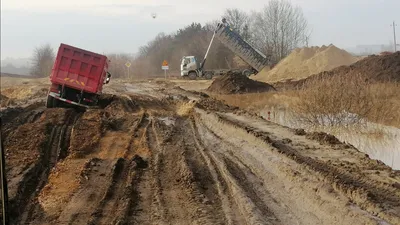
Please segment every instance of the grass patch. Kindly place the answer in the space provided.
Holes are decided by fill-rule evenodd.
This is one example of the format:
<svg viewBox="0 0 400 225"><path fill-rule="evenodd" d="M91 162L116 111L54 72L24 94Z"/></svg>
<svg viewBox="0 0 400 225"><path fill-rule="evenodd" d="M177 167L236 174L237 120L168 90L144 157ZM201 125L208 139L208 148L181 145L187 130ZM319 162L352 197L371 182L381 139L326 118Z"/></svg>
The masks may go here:
<svg viewBox="0 0 400 225"><path fill-rule="evenodd" d="M296 113L300 115L304 121L314 125L331 126L355 124L359 123L366 119L370 121L382 124L400 127L400 83L373 83L364 79L361 75L357 74L352 76L335 76L316 79L307 82L298 90L294 92L294 96L299 100L291 105L291 109Z"/></svg>
<svg viewBox="0 0 400 225"><path fill-rule="evenodd" d="M300 116L301 121L313 126L344 126L360 124L366 120L377 123L396 127L400 128L400 83L391 82L381 83L374 83L367 80L358 74L350 76L336 76L314 79L307 82L300 88L296 90L289 90L271 93L257 93L225 95L209 94L217 99L223 101L227 104L251 111L258 112L266 108L283 108L293 112Z"/></svg>

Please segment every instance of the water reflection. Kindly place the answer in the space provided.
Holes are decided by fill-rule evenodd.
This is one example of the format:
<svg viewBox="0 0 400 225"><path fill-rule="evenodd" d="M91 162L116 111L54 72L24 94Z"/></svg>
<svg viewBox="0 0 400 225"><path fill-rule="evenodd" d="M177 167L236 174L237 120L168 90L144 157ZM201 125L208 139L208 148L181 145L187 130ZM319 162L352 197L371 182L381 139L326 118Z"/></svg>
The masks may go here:
<svg viewBox="0 0 400 225"><path fill-rule="evenodd" d="M394 169L399 170L400 168L400 129L392 127L377 124L365 121L360 121L360 123L337 126L318 126L309 123L304 120L304 117L297 115L293 112L280 108L266 108L260 112L262 117L278 124L292 128L302 128L308 131L322 131L336 136L341 141L352 145L361 151L369 155L373 159L378 159Z"/></svg>

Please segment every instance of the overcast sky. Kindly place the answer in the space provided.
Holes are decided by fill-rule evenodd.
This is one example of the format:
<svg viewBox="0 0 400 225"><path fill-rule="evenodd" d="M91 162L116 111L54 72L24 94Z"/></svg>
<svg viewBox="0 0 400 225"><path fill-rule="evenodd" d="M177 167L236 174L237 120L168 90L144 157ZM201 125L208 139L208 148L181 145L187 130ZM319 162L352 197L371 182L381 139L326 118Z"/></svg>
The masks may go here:
<svg viewBox="0 0 400 225"><path fill-rule="evenodd" d="M199 1L181 0L80 0L1 0L1 58L12 57L29 57L34 47L48 42L56 49L60 43L66 43L100 53L107 53L118 52L133 53L137 51L138 47L145 44L160 32L170 33L183 26L195 21L203 23L215 19L219 19L226 8L239 8L249 12L260 9L269 0L203 0ZM390 25L394 19L399 24L398 29L400 38L400 0L292 0L292 3L301 6L308 21L313 31L311 39L311 45L328 45L332 43L342 48L352 47L361 44L388 44L393 41L393 34ZM156 19L152 19L151 15L154 11L158 15Z"/></svg>

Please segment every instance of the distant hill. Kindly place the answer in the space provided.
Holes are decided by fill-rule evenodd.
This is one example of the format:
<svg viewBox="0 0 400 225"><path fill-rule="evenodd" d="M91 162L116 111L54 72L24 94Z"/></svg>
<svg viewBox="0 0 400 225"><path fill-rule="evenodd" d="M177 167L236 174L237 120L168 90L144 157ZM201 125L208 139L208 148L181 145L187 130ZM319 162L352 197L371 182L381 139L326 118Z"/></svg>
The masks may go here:
<svg viewBox="0 0 400 225"><path fill-rule="evenodd" d="M32 62L31 58L14 58L8 57L2 60L1 61L1 67L3 67L9 64L10 64L18 68L21 67L30 67L32 63Z"/></svg>
<svg viewBox="0 0 400 225"><path fill-rule="evenodd" d="M0 77L9 77L24 78L36 78L33 76L27 75L13 74L9 73L5 73L1 72L0 75Z"/></svg>
<svg viewBox="0 0 400 225"><path fill-rule="evenodd" d="M29 68L31 65L31 59L29 58L7 58L3 60L1 60L1 65L0 69L1 73L5 73L21 75L29 75L30 68Z"/></svg>
<svg viewBox="0 0 400 225"><path fill-rule="evenodd" d="M379 54L380 52L389 51L393 51L394 47L393 45L385 45L381 44L383 45L358 45L354 47L344 49L349 52L350 52L355 55L360 56L365 56L375 54Z"/></svg>
<svg viewBox="0 0 400 225"><path fill-rule="evenodd" d="M5 66L0 68L1 73L7 73L12 74L25 75L25 76L29 75L29 73L30 69L27 67L22 67L18 68L12 65L13 64L8 64Z"/></svg>

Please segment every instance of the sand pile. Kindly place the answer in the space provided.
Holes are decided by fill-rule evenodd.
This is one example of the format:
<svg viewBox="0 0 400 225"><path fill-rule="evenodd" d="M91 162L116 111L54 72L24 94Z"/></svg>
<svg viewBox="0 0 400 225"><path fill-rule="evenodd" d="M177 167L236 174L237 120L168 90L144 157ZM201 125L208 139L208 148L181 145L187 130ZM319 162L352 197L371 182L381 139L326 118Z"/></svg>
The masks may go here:
<svg viewBox="0 0 400 225"><path fill-rule="evenodd" d="M251 79L266 82L275 82L287 80L298 80L306 78L311 75L330 70L343 65L349 65L358 61L358 58L353 56L344 50L340 49L333 45L317 47L309 47L296 49L288 56L280 62L270 71L262 71Z"/></svg>
<svg viewBox="0 0 400 225"><path fill-rule="evenodd" d="M207 90L214 93L223 94L228 94L249 93L264 92L271 91L275 91L275 88L269 84L252 80L245 76L232 74L229 74L216 78Z"/></svg>

